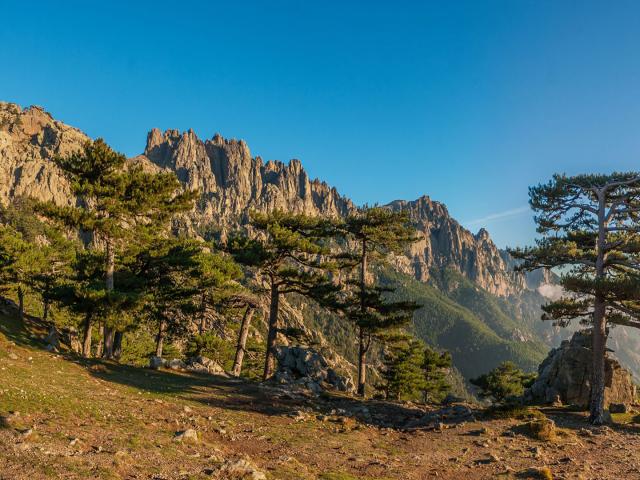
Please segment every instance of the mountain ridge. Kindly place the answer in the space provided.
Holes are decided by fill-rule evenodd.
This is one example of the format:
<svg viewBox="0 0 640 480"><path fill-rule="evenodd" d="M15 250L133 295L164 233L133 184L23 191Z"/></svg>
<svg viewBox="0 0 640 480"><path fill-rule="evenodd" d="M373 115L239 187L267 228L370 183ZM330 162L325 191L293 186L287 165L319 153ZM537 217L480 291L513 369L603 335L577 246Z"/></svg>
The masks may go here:
<svg viewBox="0 0 640 480"><path fill-rule="evenodd" d="M402 295L411 295L425 310L413 324L422 338L435 347L454 350L454 363L466 377L494 367L502 360L512 360L530 370L543 357L542 352L558 338L548 326L534 325L539 317L539 306L545 300L536 290L536 284L522 274L511 271L513 260L496 246L484 228L473 234L451 217L445 205L425 195L415 200L397 200L387 204L388 208L407 211L420 239L403 254L392 257L390 263L398 274L393 279ZM251 210L268 211L279 209L312 215L339 217L355 211L357 207L350 199L325 182L310 178L298 159L289 162L265 161L259 156L253 156L246 142L216 135L203 141L191 130L185 131L152 129L148 134L144 152L127 160L157 171L173 171L186 188L197 189L201 194L193 210L186 217L178 219L179 226L206 238L221 238L238 228L246 228ZM0 102L0 202L5 204L15 197L26 195L63 204L75 202L69 184L52 159L79 149L90 138L79 130L56 120L41 107L22 108L14 104ZM440 293L436 292L441 278L450 268L462 277L452 279ZM336 353L351 361L355 360L346 336ZM434 328L442 328L443 335L433 338L427 333ZM308 325L314 326L313 319L299 318ZM509 331L504 325L519 325L523 326ZM342 322L337 316L326 322ZM349 325L341 327L348 336ZM473 355L464 351L473 348ZM329 331L317 332L322 336Z"/></svg>
<svg viewBox="0 0 640 480"><path fill-rule="evenodd" d="M192 129L182 132L171 128L162 132L155 128L148 132L145 149L141 154L130 159L174 172L187 188L198 189L202 194L196 209L190 216L198 224L209 224L215 219L224 235L239 224L246 224L250 210L266 211L280 209L313 215L343 216L357 209L354 203L325 182L310 178L299 160L294 159L286 163L271 160L266 162L259 156L253 157L247 144L243 140L227 139L216 133L211 139L201 140ZM424 195L415 200L396 200L386 205L391 208L407 210L421 237L405 255L394 259L395 267L421 281L429 281L431 268L453 267L482 288L493 294L504 297L537 285L528 285L524 275L512 272L505 256L496 246L484 228L474 234L450 216L446 206ZM13 197L26 194L60 203L68 203L72 197L69 186L51 159L78 149L90 138L77 129L56 120L41 107L22 108L15 104L3 102L0 106L0 186L0 202L6 203Z"/></svg>

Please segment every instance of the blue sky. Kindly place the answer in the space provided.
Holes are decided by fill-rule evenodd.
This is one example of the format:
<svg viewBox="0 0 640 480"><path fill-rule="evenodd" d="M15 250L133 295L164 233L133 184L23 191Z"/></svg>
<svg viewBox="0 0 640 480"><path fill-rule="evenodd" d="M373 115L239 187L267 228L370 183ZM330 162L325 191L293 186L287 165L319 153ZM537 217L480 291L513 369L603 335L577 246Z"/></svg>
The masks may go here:
<svg viewBox="0 0 640 480"><path fill-rule="evenodd" d="M149 128L192 128L203 138L215 134L246 139L254 154L267 159L301 159L311 176L325 180L359 203L384 203L398 198L412 199L424 194L445 203L454 217L474 231L485 226L500 246L530 243L535 233L527 202L527 186L546 180L555 172L572 173L640 169L640 2L536 1L402 2L348 1L122 2L28 2L0 0L0 99L26 105L41 104L57 118L103 138L128 155L141 153Z"/></svg>

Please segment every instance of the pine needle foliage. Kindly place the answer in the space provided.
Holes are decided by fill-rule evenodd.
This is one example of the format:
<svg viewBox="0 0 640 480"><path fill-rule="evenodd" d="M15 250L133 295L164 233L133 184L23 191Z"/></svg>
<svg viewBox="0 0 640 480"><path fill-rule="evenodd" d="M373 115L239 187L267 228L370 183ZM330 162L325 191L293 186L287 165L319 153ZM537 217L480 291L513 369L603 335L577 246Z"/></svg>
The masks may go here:
<svg viewBox="0 0 640 480"><path fill-rule="evenodd" d="M533 270L539 268L561 268L564 272L561 278L561 284L567 293L561 298L543 306L544 314L543 319L553 320L564 326L575 318L593 327L593 377L591 381L590 422L601 425L604 421L604 361L608 327L616 324L640 328L640 172L607 174L567 176L555 174L550 182L529 188L530 201L541 238L531 247L511 250L511 254L522 261L519 270Z"/></svg>

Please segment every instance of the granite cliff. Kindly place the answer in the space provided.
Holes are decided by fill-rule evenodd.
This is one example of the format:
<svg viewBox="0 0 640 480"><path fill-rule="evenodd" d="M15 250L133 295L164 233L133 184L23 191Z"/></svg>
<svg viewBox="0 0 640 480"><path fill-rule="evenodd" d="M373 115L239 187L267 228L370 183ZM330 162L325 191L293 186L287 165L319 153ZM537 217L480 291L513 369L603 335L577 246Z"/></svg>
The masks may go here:
<svg viewBox="0 0 640 480"><path fill-rule="evenodd" d="M250 210L266 211L280 209L313 215L342 216L357 208L352 202L324 182L309 177L299 160L292 160L287 164L277 161L263 161L259 156L253 157L245 141L225 138L217 134L204 142L191 130L182 133L176 130L161 131L154 129L149 132L144 153L131 160L174 171L186 187L199 190L202 194L196 209L191 215L192 221L201 227L215 222L223 236L230 229L247 222ZM414 201L393 201L389 208L407 210L421 237L405 256L395 259L396 268L424 282L429 280L432 269L454 268L483 289L495 295L506 296L516 293L527 287L536 288L536 284L528 285L523 275L512 273L507 255L497 249L484 228L474 235L451 217L444 205L424 196ZM21 108L12 103L0 103L0 202L6 203L16 196L27 195L64 204L73 201L69 186L51 159L79 149L88 137L79 130L56 120L40 107Z"/></svg>

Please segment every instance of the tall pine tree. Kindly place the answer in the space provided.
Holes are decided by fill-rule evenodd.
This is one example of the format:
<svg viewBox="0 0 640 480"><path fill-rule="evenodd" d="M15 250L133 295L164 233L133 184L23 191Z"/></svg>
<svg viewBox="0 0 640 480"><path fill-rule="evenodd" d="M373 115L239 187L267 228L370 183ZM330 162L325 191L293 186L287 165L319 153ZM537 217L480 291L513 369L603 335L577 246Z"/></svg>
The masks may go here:
<svg viewBox="0 0 640 480"><path fill-rule="evenodd" d="M558 267L564 270L560 283L568 293L562 299L543 305L544 319L553 319L564 325L572 319L582 319L591 325L593 362L591 384L590 423L602 424L604 420L605 358L608 323L640 327L640 243L638 235L640 231L640 173L630 172L607 175L582 175L574 176L556 175L547 183L530 188L530 205L536 213L535 219L541 236L534 247L511 250L511 254L522 261L521 270Z"/></svg>
<svg viewBox="0 0 640 480"><path fill-rule="evenodd" d="M239 263L255 268L262 279L267 283L270 301L267 342L263 379L268 379L273 375L275 367L276 341L279 328L279 305L281 295L291 293L299 294L318 301L328 298L335 288L328 278L327 271L335 266L324 258L331 253L323 242L330 233L330 221L304 215L288 214L281 211L276 211L268 214L252 213L250 225L256 230L255 238L240 236L231 239L227 247Z"/></svg>
<svg viewBox="0 0 640 480"><path fill-rule="evenodd" d="M62 222L68 226L78 228L83 236L88 238L91 248L104 250L104 276L105 286L108 294L114 291L114 274L117 254L128 242L137 241L147 237L149 232L164 224L174 213L191 209L197 192L180 192L180 185L174 173L148 173L139 165L128 165L125 156L112 150L102 139L86 143L82 151L74 153L66 157L56 159L57 164L71 182L73 191L77 198L76 206L60 206L49 202L40 206L40 211L47 216ZM104 340L104 354L108 359L113 357L115 330L116 325L108 324L105 329ZM117 318L116 312L111 311L107 318Z"/></svg>
<svg viewBox="0 0 640 480"><path fill-rule="evenodd" d="M157 332L155 356L162 357L166 338L182 333L186 330L188 321L198 310L196 298L199 292L196 280L200 271L199 257L202 252L202 244L194 240L158 237L139 252L129 267L138 280L139 287L143 293L143 299L139 313L155 326Z"/></svg>
<svg viewBox="0 0 640 480"><path fill-rule="evenodd" d="M356 253L351 255L358 267L359 278L348 282L347 296L343 298L341 308L349 319L354 322L357 328L358 344L358 374L357 393L364 397L366 381L366 358L373 338L389 330L407 323L411 320L413 312L419 307L413 302L391 302L384 297L391 289L369 285L370 264L384 261L389 254L402 252L405 247L415 241L415 231L410 225L406 212L396 212L380 207L365 207L349 217L338 226L338 232L356 245Z"/></svg>
<svg viewBox="0 0 640 480"><path fill-rule="evenodd" d="M426 402L438 402L449 392L451 388L446 378L452 364L449 352L439 353L411 335L394 333L386 336L383 357L384 368L381 373L383 384L377 387L385 394L386 399L403 400L420 400Z"/></svg>

